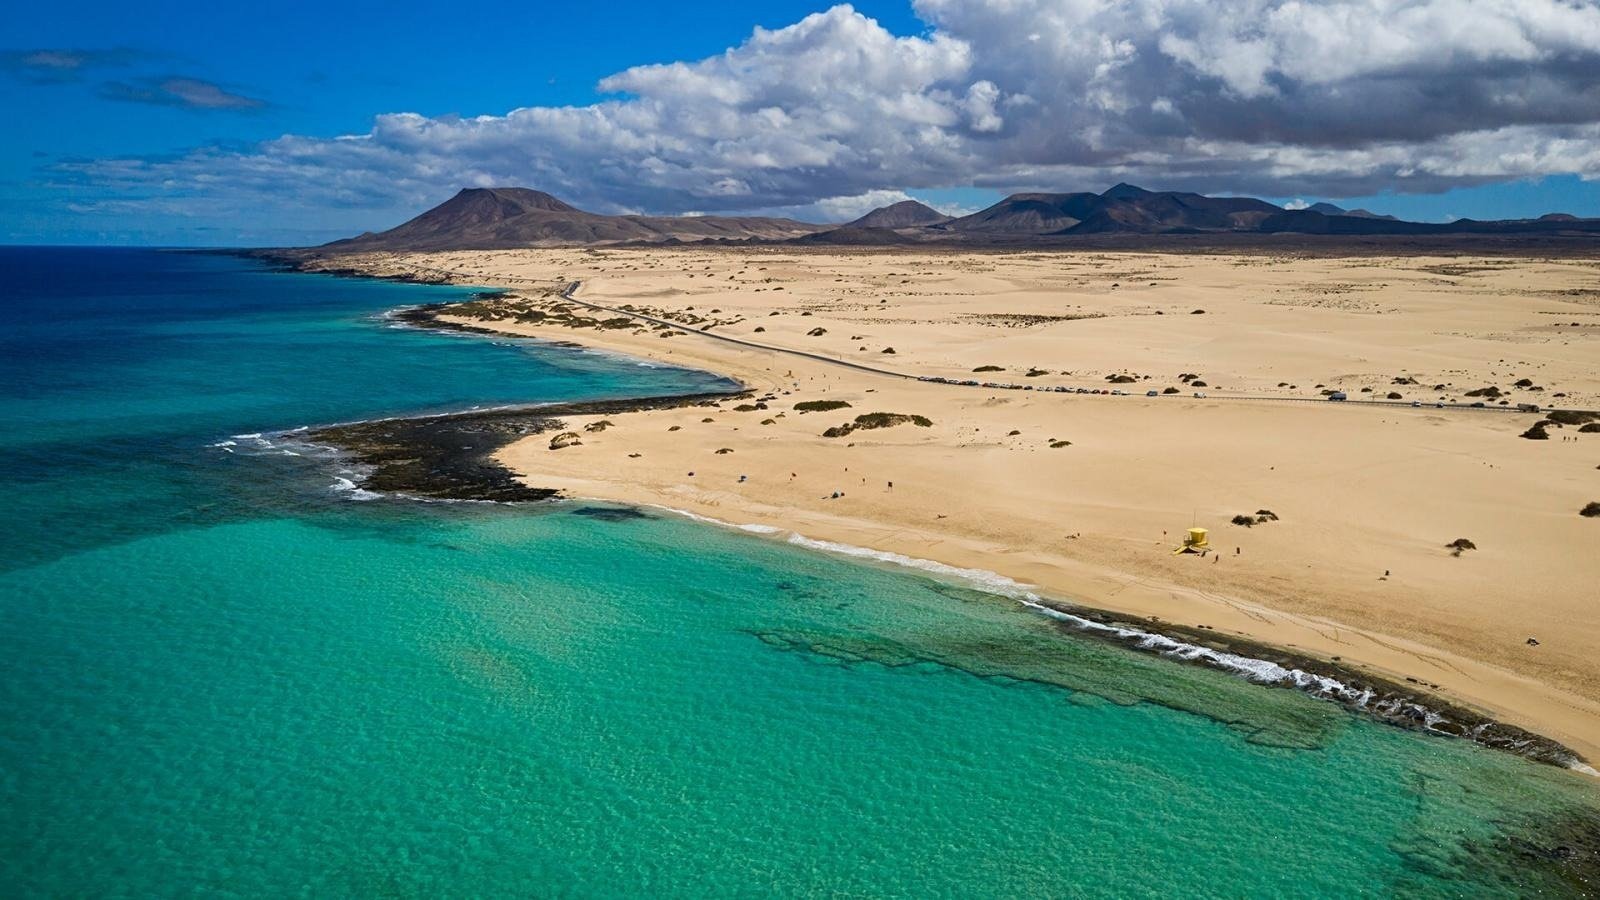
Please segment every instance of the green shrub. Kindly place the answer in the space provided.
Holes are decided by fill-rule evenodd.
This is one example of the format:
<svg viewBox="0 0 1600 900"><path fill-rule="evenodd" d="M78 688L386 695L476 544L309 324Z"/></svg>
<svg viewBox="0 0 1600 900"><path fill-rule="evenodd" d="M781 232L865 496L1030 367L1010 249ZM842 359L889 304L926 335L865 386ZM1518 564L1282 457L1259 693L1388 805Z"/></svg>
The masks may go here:
<svg viewBox="0 0 1600 900"><path fill-rule="evenodd" d="M850 408L851 404L845 401L837 400L813 400L798 402L793 408L800 412L823 412L846 408Z"/></svg>

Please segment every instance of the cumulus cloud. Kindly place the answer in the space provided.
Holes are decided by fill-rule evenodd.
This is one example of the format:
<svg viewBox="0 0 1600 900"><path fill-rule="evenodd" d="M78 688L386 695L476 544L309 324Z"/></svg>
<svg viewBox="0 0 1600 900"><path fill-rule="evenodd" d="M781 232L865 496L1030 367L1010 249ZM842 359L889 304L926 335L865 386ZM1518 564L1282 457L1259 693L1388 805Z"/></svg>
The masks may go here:
<svg viewBox="0 0 1600 900"><path fill-rule="evenodd" d="M599 83L610 98L582 107L527 107L494 117L430 118L406 112L380 115L367 133L330 138L289 135L245 150L200 148L173 158L98 160L66 166L61 177L129 197L191 194L237 205L420 208L464 185L517 184L542 188L599 211L700 211L809 210L831 220L906 189L967 185L1000 189L1085 189L1124 180L1199 190L1340 196L1392 189L1420 191L1544 174L1600 172L1600 5L1574 0L1023 0L914 0L927 32L898 37L846 5L812 15L784 29L756 29L743 43L708 59L630 68Z"/></svg>
<svg viewBox="0 0 1600 900"><path fill-rule="evenodd" d="M848 197L831 197L818 201L807 208L799 208L786 212L799 218L827 222L844 222L856 219L876 209L912 199L910 195L898 190L875 190Z"/></svg>

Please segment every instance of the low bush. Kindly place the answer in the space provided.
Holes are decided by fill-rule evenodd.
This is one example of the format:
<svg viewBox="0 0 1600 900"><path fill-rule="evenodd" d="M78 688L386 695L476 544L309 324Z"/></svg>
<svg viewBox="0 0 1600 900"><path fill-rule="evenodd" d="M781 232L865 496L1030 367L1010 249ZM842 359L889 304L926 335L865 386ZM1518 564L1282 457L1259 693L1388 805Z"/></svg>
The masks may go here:
<svg viewBox="0 0 1600 900"><path fill-rule="evenodd" d="M813 400L796 403L794 407L798 412L821 412L852 407L849 402L838 400Z"/></svg>
<svg viewBox="0 0 1600 900"><path fill-rule="evenodd" d="M913 424L919 427L932 427L933 421L922 415L875 412L857 416L853 422L828 428L821 436L831 438L844 437L855 431L893 427L904 424Z"/></svg>

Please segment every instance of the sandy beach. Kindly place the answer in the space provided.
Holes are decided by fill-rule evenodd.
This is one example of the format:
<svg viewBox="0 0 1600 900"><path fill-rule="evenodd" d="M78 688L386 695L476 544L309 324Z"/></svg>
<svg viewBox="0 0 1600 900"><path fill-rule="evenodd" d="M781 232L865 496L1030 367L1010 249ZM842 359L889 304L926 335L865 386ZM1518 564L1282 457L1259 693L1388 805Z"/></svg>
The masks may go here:
<svg viewBox="0 0 1600 900"><path fill-rule="evenodd" d="M836 251L686 249L530 250L341 256L326 263L377 275L446 280L504 289L508 295L459 307L452 321L728 374L752 388L747 401L568 420L572 438L530 437L505 448L498 458L532 486L789 530L809 537L996 573L1077 603L1247 637L1416 683L1600 759L1599 521L1578 511L1600 497L1600 434L1552 424L1547 441L1520 438L1541 417L1516 405L1600 410L1600 261L1586 259L1076 252ZM1209 554L1173 554L1189 526L1209 528ZM919 377L1029 385L1033 391L920 382ZM579 281L574 303L558 291Z"/></svg>

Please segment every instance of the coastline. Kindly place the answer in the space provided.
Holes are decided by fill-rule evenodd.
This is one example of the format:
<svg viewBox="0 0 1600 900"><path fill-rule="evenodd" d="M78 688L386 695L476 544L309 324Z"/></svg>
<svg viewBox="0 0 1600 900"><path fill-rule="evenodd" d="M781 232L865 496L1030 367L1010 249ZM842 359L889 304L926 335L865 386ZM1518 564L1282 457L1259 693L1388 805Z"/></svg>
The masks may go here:
<svg viewBox="0 0 1600 900"><path fill-rule="evenodd" d="M589 499L655 508L821 550L907 566L929 574L951 576L991 593L1008 596L1056 620L1061 630L1190 664L1222 670L1269 687L1294 689L1394 726L1441 736L1469 739L1487 747L1594 776L1584 754L1558 740L1510 724L1481 704L1452 700L1438 685L1395 670L1347 663L1239 631L1219 631L1213 626L1188 626L1160 617L1066 601L984 567L913 557L879 547L813 536L784 523L738 522L609 490L539 486L540 478L505 460L502 450L527 437L570 427L567 419L691 408L713 411L724 401L752 399L751 378L717 373L745 384L745 389L728 393L564 404L470 412L314 429L308 437L339 447L372 470L363 486L385 492L430 498L508 502ZM526 332L486 326L450 314L456 304L398 309L394 317L412 326L470 333L527 337ZM601 345L599 349L639 356L638 349ZM552 341L569 346L590 346L592 341Z"/></svg>

